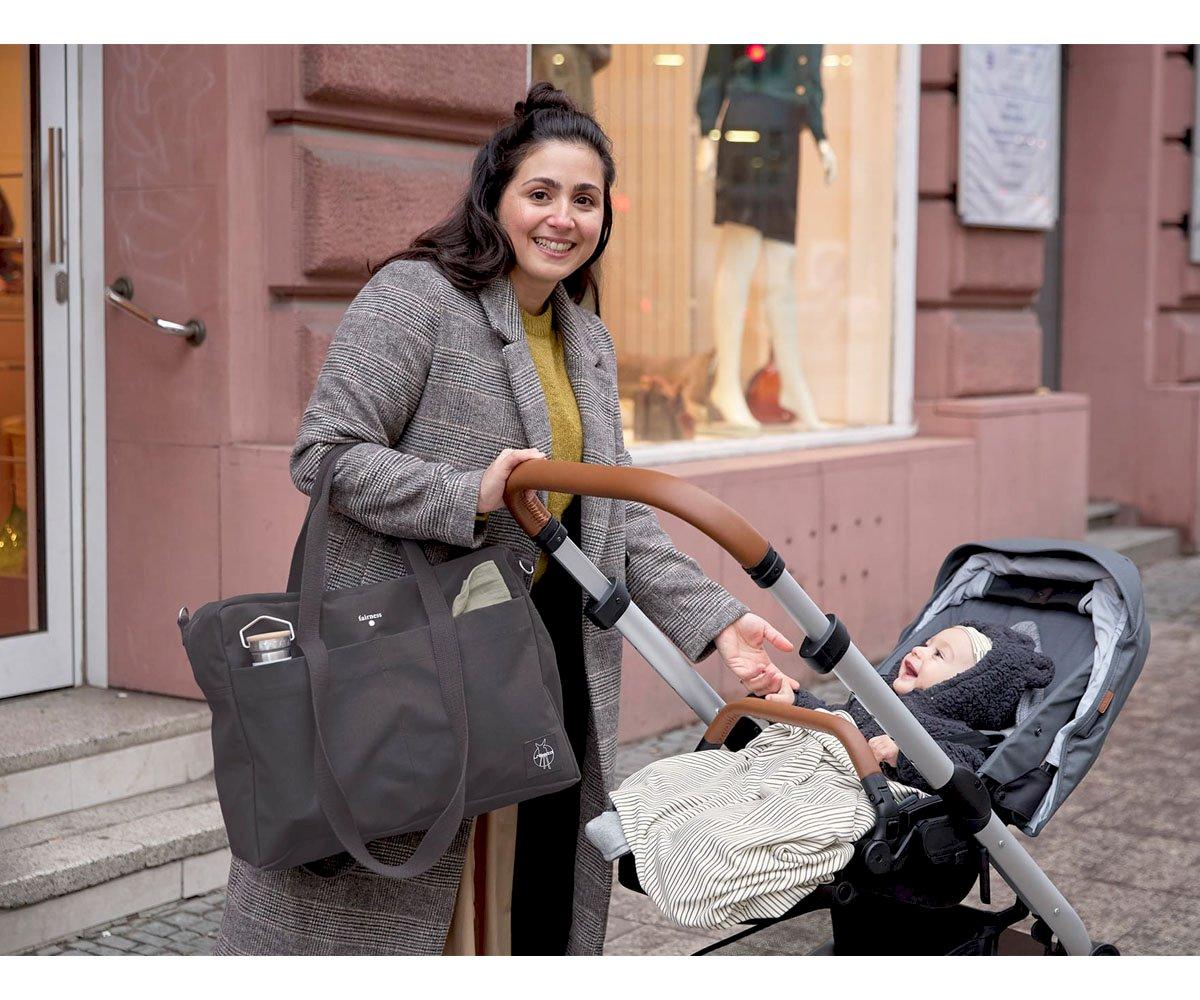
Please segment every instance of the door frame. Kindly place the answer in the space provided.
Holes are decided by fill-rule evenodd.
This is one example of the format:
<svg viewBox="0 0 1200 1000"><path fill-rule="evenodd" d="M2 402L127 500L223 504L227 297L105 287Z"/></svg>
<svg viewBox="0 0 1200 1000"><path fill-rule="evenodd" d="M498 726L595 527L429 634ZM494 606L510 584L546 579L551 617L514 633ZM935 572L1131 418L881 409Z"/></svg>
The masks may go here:
<svg viewBox="0 0 1200 1000"><path fill-rule="evenodd" d="M81 252L74 268L71 298L80 312L71 330L79 332L72 345L76 381L71 394L80 405L71 408L78 417L72 429L72 468L80 472L72 477L72 512L74 524L76 580L76 667L75 684L108 687L107 516L107 445L106 408L104 188L103 104L103 45L68 45L68 112L78 126L74 172L70 176L70 188L77 202L72 233Z"/></svg>

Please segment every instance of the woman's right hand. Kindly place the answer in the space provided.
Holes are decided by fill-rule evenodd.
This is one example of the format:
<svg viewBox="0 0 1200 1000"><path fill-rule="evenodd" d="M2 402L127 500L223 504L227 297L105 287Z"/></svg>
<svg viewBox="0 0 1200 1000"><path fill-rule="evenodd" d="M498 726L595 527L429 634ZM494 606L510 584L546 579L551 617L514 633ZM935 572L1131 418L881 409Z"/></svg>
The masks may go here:
<svg viewBox="0 0 1200 1000"><path fill-rule="evenodd" d="M477 508L478 513L486 513L503 506L505 486L508 478L517 465L532 459L546 459L545 454L536 448L527 449L503 449L484 473L481 481L479 500ZM536 491L526 490L525 497L536 499Z"/></svg>

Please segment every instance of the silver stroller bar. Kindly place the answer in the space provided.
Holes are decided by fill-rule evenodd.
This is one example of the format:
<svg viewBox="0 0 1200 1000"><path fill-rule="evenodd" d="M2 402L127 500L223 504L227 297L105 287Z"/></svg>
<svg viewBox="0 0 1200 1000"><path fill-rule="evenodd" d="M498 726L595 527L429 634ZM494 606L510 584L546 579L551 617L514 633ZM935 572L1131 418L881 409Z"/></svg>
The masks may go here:
<svg viewBox="0 0 1200 1000"><path fill-rule="evenodd" d="M771 545L738 513L696 485L655 470L534 460L521 463L508 478L504 502L523 529L559 562L595 600L597 613L611 615L612 623L703 722L710 723L725 702L617 584L606 578L566 535L566 531L539 501L526 501L525 490L545 490L637 501L668 511L698 528L728 551L761 587L769 591L813 644L835 630L830 621L787 570ZM948 792L955 770L951 761L856 646L841 631L847 646L829 669L866 708L933 788ZM1052 930L1067 954L1090 954L1093 944L1077 912L992 810L984 826L973 834L990 855L992 864L1020 900Z"/></svg>

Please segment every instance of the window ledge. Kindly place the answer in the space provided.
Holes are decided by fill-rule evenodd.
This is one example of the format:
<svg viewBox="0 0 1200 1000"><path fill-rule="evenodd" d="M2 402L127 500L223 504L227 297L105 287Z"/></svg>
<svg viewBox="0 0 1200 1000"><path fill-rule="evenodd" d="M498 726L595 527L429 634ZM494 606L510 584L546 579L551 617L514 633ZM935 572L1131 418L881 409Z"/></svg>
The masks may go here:
<svg viewBox="0 0 1200 1000"><path fill-rule="evenodd" d="M633 464L640 467L661 466L679 463L844 445L852 445L906 439L917 435L917 424L911 423L802 432L721 440L686 441L635 444L628 447Z"/></svg>

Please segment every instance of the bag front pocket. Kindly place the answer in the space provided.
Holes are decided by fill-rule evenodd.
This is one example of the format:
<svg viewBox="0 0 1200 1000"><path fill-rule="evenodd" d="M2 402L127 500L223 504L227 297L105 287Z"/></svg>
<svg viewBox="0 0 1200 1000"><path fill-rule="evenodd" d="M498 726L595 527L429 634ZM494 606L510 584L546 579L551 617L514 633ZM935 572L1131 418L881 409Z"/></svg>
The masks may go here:
<svg viewBox="0 0 1200 1000"><path fill-rule="evenodd" d="M321 729L332 769L341 786L360 832L368 840L391 833L420 829L438 813L455 785L459 756L442 703L427 627L329 651L329 679L321 709ZM316 800L313 761L313 714L307 660L298 656L288 661L232 670L233 683L253 763L259 850L264 863L276 868L284 858L294 864L332 853L332 833ZM410 747L412 718L424 720L417 728L422 743L416 753Z"/></svg>
<svg viewBox="0 0 1200 1000"><path fill-rule="evenodd" d="M494 798L508 794L510 802L527 798L577 772L563 726L559 689L548 690L543 673L542 655L525 596L467 613L457 620L471 728L468 796L472 798ZM553 661L548 666L558 680Z"/></svg>

